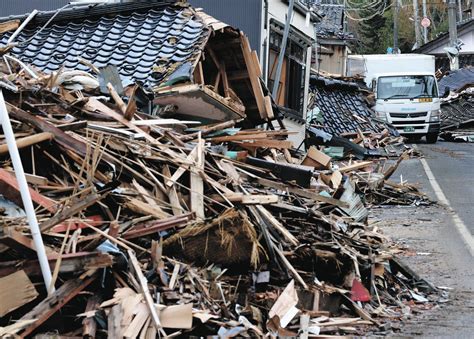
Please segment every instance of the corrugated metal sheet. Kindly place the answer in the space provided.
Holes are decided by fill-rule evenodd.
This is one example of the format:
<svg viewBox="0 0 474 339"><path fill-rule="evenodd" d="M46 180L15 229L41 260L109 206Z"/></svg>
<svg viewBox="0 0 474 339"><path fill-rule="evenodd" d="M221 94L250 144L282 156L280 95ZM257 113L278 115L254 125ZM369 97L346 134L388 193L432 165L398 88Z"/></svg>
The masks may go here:
<svg viewBox="0 0 474 339"><path fill-rule="evenodd" d="M226 23L245 32L248 37L252 48L258 52L260 51L262 12L263 7L262 0L187 0L194 8L203 8L206 13L225 23Z"/></svg>
<svg viewBox="0 0 474 339"><path fill-rule="evenodd" d="M20 15L28 13L35 9L42 11L48 11L57 9L62 7L70 2L70 0L16 0L12 1L2 0L0 3L0 17L7 17L13 15Z"/></svg>

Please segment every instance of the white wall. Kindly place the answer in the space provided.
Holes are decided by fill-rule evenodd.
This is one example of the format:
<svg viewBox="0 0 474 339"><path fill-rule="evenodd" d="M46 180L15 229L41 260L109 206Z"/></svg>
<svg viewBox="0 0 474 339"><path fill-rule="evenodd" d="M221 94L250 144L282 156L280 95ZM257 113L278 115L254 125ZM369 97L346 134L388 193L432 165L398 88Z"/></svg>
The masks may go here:
<svg viewBox="0 0 474 339"><path fill-rule="evenodd" d="M269 8L269 19L274 19L278 21L284 25L286 21L286 15L288 11L288 4L282 0L268 0ZM314 38L314 29L312 24L306 26L306 16L295 10L291 24L310 38Z"/></svg>
<svg viewBox="0 0 474 339"><path fill-rule="evenodd" d="M474 53L474 31L469 31L471 32L465 32L465 33L458 36L458 39L462 40L464 44L461 49L460 53ZM435 49L429 52L431 54L443 54L445 53L444 48L448 46L449 42L446 43L446 44Z"/></svg>

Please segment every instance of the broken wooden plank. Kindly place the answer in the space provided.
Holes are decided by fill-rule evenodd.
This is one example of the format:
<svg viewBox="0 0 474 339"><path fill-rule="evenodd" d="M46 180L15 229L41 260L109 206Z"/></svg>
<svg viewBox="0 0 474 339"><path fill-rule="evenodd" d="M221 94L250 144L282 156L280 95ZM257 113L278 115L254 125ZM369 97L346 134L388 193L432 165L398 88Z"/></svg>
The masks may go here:
<svg viewBox="0 0 474 339"><path fill-rule="evenodd" d="M19 187L18 183L15 177L5 170L0 167L0 193L6 198L12 201L21 207L23 206L22 199L20 194ZM30 188L29 190L32 199L34 203L43 207L50 212L54 213L57 209L57 203L53 200L42 195L36 191Z"/></svg>
<svg viewBox="0 0 474 339"><path fill-rule="evenodd" d="M56 225L62 222L101 200L103 196L96 193L90 193L86 198L80 199L75 199L71 206L67 206L57 214L51 218L40 224L41 233L50 229Z"/></svg>
<svg viewBox="0 0 474 339"><path fill-rule="evenodd" d="M160 331L162 327L159 318L157 311L155 307L153 299L148 288L148 282L146 278L143 274L140 267L139 263L133 251L129 250L127 251L130 261L130 262L137 277L140 286L141 292L143 295L152 319L153 324L157 331Z"/></svg>
<svg viewBox="0 0 474 339"><path fill-rule="evenodd" d="M107 88L110 94L114 100L116 104L119 108L123 114L125 114L127 110L127 106L124 102L111 83L107 83ZM123 117L130 121L130 117Z"/></svg>
<svg viewBox="0 0 474 339"><path fill-rule="evenodd" d="M21 232L17 230L14 226L9 227L4 227L0 229L0 244L3 244L9 247L27 255L37 255L33 239L29 238ZM45 245L46 251L50 253L55 253L52 249Z"/></svg>
<svg viewBox="0 0 474 339"><path fill-rule="evenodd" d="M265 101L263 91L260 80L259 75L258 77L259 72L256 68L251 53L251 49L249 41L242 31L240 37L242 50L244 57L252 88L260 115L261 118L264 119L268 118L268 116L265 105Z"/></svg>
<svg viewBox="0 0 474 339"><path fill-rule="evenodd" d="M218 195L213 195L210 197L214 200L221 202L229 201L233 203L239 203L245 205L258 205L273 204L278 203L279 199L278 195L260 195L256 194L254 195L239 193L227 193L222 196Z"/></svg>
<svg viewBox="0 0 474 339"><path fill-rule="evenodd" d="M329 166L331 161L331 157L320 151L314 146L311 146L306 155L306 156L302 162L301 165L311 166L317 169L329 169Z"/></svg>
<svg viewBox="0 0 474 339"><path fill-rule="evenodd" d="M0 34L14 30L15 30L19 27L20 23L20 20L11 20L1 23L0 24Z"/></svg>
<svg viewBox="0 0 474 339"><path fill-rule="evenodd" d="M83 328L82 334L84 338L96 338L97 327L97 323L95 319L94 320L95 311L97 311L102 301L102 297L99 295L93 295L88 299L85 311L86 315L82 322Z"/></svg>
<svg viewBox="0 0 474 339"><path fill-rule="evenodd" d="M73 273L107 267L111 267L113 263L113 258L110 254L97 252L80 252L76 253L62 254L61 265L59 269L59 273L64 274ZM37 260L27 260L22 262L14 261L8 261L0 262L0 277L2 277L15 272L16 270L21 269L30 277L41 277L41 272L39 264ZM53 270L59 255L52 253L48 255L49 266Z"/></svg>
<svg viewBox="0 0 474 339"><path fill-rule="evenodd" d="M14 310L34 300L39 295L31 281L23 270L21 270L4 277L0 278L0 317L2 317Z"/></svg>
<svg viewBox="0 0 474 339"><path fill-rule="evenodd" d="M67 281L54 292L21 318L21 321L37 319L20 333L24 337L29 335L37 328L47 320L60 309L83 290L96 279L95 271L78 278L72 279Z"/></svg>
<svg viewBox="0 0 474 339"><path fill-rule="evenodd" d="M136 225L131 228L125 232L122 236L122 238L127 240L142 237L162 231L175 227L187 225L189 221L193 220L195 217L195 213L188 213L182 215L170 217L166 219L147 223L140 225Z"/></svg>
<svg viewBox="0 0 474 339"><path fill-rule="evenodd" d="M353 171L361 169L368 166L372 165L374 163L371 161L364 161L360 162L357 162L350 165L339 168L339 172L344 173Z"/></svg>
<svg viewBox="0 0 474 339"><path fill-rule="evenodd" d="M22 138L16 140L16 142L18 149L20 149L53 139L53 134L48 132L43 132L26 137ZM6 144L1 144L0 147L0 155L6 154L9 152L8 147Z"/></svg>

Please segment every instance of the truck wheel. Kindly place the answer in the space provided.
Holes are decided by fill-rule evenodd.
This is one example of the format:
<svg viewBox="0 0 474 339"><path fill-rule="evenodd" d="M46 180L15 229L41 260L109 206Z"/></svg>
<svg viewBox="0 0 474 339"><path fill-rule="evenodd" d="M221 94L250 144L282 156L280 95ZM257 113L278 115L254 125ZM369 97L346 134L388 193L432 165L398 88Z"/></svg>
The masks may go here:
<svg viewBox="0 0 474 339"><path fill-rule="evenodd" d="M438 138L438 133L430 133L426 135L426 140L428 144L433 144L437 142Z"/></svg>

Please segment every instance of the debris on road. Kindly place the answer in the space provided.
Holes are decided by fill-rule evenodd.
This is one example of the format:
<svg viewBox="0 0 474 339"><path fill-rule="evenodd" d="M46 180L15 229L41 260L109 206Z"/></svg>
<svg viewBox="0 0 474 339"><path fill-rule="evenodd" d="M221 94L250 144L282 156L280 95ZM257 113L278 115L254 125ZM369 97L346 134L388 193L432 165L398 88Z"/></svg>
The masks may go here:
<svg viewBox="0 0 474 339"><path fill-rule="evenodd" d="M369 204L416 204L426 199L413 185L388 181L401 161L413 152L385 124L373 125L369 116L352 116L356 129L329 132L314 126L308 128L307 152L295 149L282 122L278 129L256 127L279 116L261 79L260 66L243 33L187 6L171 5L151 13L148 22L142 17L128 18L143 29L158 18L179 22L187 48L180 46L176 36L153 42L150 59L167 52L153 68L139 67L111 67L101 55L81 60L43 72L51 63L64 64L54 58L32 66L8 54L0 65L0 84L20 152L53 280L50 286L44 286L32 236L22 209L21 194L3 134L0 138L0 296L0 336L60 335L70 337L104 337L243 336L351 335L390 330L392 323L410 314L417 304L426 304L437 290L396 258L395 245L367 221ZM26 30L22 33L32 44L14 46L27 56L35 45L35 31ZM124 83L121 76L133 74L134 81ZM108 18L102 17L104 27L111 24Z"/></svg>
<svg viewBox="0 0 474 339"><path fill-rule="evenodd" d="M410 272L398 265L394 271L391 244L377 229L366 224L367 210L361 198L388 187L404 196L411 187L386 181L393 171L385 158L336 161L324 153L324 148L311 147L307 154L295 152L285 138L290 132L283 130L240 129L238 119L205 126L174 118L158 118L135 111L130 119L124 118L132 100L125 98L126 110L115 98L113 104L95 90L68 90L55 82L60 73L30 78L20 66L9 77L10 85L18 87L18 92L3 90L21 151L57 290L48 296L41 282L34 248L25 218L2 214L0 278L26 292L12 295L1 320L2 333L25 335L53 330L64 335L109 336L118 337L190 335L245 335L262 336L266 333L296 335L301 332L347 334L362 333L373 327L385 328L385 318L396 319L408 311L410 303L419 302L429 291L420 289ZM1 195L21 205L8 155L3 154ZM406 200L393 198L392 203Z"/></svg>

